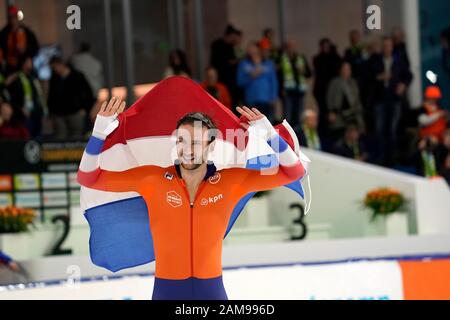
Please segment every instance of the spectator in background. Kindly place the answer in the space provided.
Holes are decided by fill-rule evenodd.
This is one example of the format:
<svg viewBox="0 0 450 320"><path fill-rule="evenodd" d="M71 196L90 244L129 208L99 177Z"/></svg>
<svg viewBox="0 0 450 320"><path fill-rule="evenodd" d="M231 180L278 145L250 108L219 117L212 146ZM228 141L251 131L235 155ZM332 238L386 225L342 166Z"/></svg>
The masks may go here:
<svg viewBox="0 0 450 320"><path fill-rule="evenodd" d="M238 66L239 61L236 55L235 46L239 44L241 32L229 24L226 29L223 37L214 41L211 46L211 50L210 65L217 70L219 78L219 82L223 83L229 90L232 100L232 105L238 105L239 93L237 89L236 80L237 64Z"/></svg>
<svg viewBox="0 0 450 320"><path fill-rule="evenodd" d="M48 103L49 112L52 119L56 139L82 139L83 135L85 117L89 112L96 100L88 83L84 76L79 72L70 68L60 57L54 57L50 60L50 64L52 71L52 76L50 80Z"/></svg>
<svg viewBox="0 0 450 320"><path fill-rule="evenodd" d="M164 72L164 78L167 78L171 76L182 76L186 77L191 78L192 74L191 69L188 64L186 54L182 50L178 49L173 49L169 54L169 65Z"/></svg>
<svg viewBox="0 0 450 320"><path fill-rule="evenodd" d="M217 71L212 67L208 67L205 73L205 81L201 85L208 93L220 102L225 106L232 109L231 99L227 87L218 81L218 76Z"/></svg>
<svg viewBox="0 0 450 320"><path fill-rule="evenodd" d="M445 159L443 166L443 167L440 173L442 177L446 180L447 183L450 187L450 155L448 155Z"/></svg>
<svg viewBox="0 0 450 320"><path fill-rule="evenodd" d="M27 128L26 128L22 118L16 115L15 114L11 105L0 97L0 139L5 140L14 140L18 139L25 140L29 138L29 134Z"/></svg>
<svg viewBox="0 0 450 320"><path fill-rule="evenodd" d="M439 164L440 164L439 171L440 175L445 178L448 184L450 185L450 129L447 129L444 133L443 135L443 139L442 143L438 145L437 155Z"/></svg>
<svg viewBox="0 0 450 320"><path fill-rule="evenodd" d="M359 80L361 72L361 67L363 60L363 45L361 41L361 34L359 30L351 30L349 34L350 47L345 50L344 56L344 60L351 64L351 68L352 74L355 79Z"/></svg>
<svg viewBox="0 0 450 320"><path fill-rule="evenodd" d="M237 31L237 35L235 47L235 56L238 62L245 58L246 54L246 52L242 45L243 41L243 35L242 31L238 30ZM230 94L232 106L240 105L243 103L244 99L244 93L242 88L240 88L235 82L234 87L234 97L235 98L231 97L231 92ZM235 107L231 108L233 112L236 116L240 117L240 115Z"/></svg>
<svg viewBox="0 0 450 320"><path fill-rule="evenodd" d="M6 71L6 61L4 55L3 50L0 46L0 74L3 74L4 75Z"/></svg>
<svg viewBox="0 0 450 320"><path fill-rule="evenodd" d="M93 93L94 97L98 97L99 90L103 87L104 81L103 74L103 70L101 62L95 57L91 54L91 47L89 43L85 42L81 43L79 52L71 57L70 62L74 69L75 69L82 73L88 82L90 86Z"/></svg>
<svg viewBox="0 0 450 320"><path fill-rule="evenodd" d="M450 74L450 27L448 27L441 31L440 36L440 40L442 51L442 64L443 68L446 72Z"/></svg>
<svg viewBox="0 0 450 320"><path fill-rule="evenodd" d="M381 51L381 41L380 37L376 36L369 40L363 51L363 60L361 64L359 82L359 87L361 100L363 107L363 115L367 133L372 134L375 132L374 98L375 92L375 80L373 74L373 67Z"/></svg>
<svg viewBox="0 0 450 320"><path fill-rule="evenodd" d="M290 124L294 127L299 123L299 116L303 113L304 97L308 88L307 79L311 77L311 70L305 55L298 53L296 45L293 41L287 41L284 45L283 51L278 61L281 92L284 104L284 116Z"/></svg>
<svg viewBox="0 0 450 320"><path fill-rule="evenodd" d="M1 47L0 49L0 98L5 98L10 95L8 94L6 90L5 79L6 81L6 63L4 59L3 53Z"/></svg>
<svg viewBox="0 0 450 320"><path fill-rule="evenodd" d="M311 149L318 150L322 150L322 144L320 136L318 130L318 116L317 112L311 109L308 109L303 112L301 122L303 124L299 124L294 128L294 132L295 132L299 141L300 145Z"/></svg>
<svg viewBox="0 0 450 320"><path fill-rule="evenodd" d="M410 64L409 57L407 51L405 40L405 34L402 28L398 27L395 27L392 32L392 37L394 44L394 55L398 56L400 58L404 59L404 61L407 65L409 68Z"/></svg>
<svg viewBox="0 0 450 320"><path fill-rule="evenodd" d="M270 60L264 58L260 49L257 43L253 43L248 46L247 53L247 58L245 59L239 64L237 74L237 80L238 86L243 87L245 99L245 105L257 107L273 124L274 120L274 106L278 98L278 81L274 63Z"/></svg>
<svg viewBox="0 0 450 320"><path fill-rule="evenodd" d="M420 140L418 144L418 150L414 156L417 174L426 177L436 177L439 173L439 169L442 164L438 162L440 159L438 155L438 147L439 143L437 139L431 135Z"/></svg>
<svg viewBox="0 0 450 320"><path fill-rule="evenodd" d="M435 137L438 141L442 141L444 132L447 129L448 113L446 110L442 110L439 105L438 101L442 98L441 89L437 86L430 86L426 88L424 96L424 102L419 112L418 121L420 128L420 136L422 139L431 136Z"/></svg>
<svg viewBox="0 0 450 320"><path fill-rule="evenodd" d="M381 164L390 166L393 162L393 156L396 145L398 128L402 110L402 102L406 94L407 89L412 80L412 75L407 64L403 58L394 55L394 44L392 38L386 36L383 40L383 45L382 54L377 56L373 61L373 74L375 77L374 99L375 103L375 127L377 138L380 148L379 160Z"/></svg>
<svg viewBox="0 0 450 320"><path fill-rule="evenodd" d="M345 129L345 133L343 138L335 144L335 153L341 156L352 159L365 162L368 161L368 153L365 145L361 138L359 129L358 125L354 124L349 124Z"/></svg>
<svg viewBox="0 0 450 320"><path fill-rule="evenodd" d="M239 30L236 30L235 40L234 43L235 43L234 48L235 56L237 60L241 60L241 59L245 58L245 50L242 46L243 42L243 32Z"/></svg>
<svg viewBox="0 0 450 320"><path fill-rule="evenodd" d="M42 127L42 119L47 109L45 97L40 83L34 72L32 58L30 57L22 57L19 63L20 70L8 76L5 82L10 96L10 102L14 109L14 113L21 116L24 120L29 133L32 138L37 138L41 137Z"/></svg>
<svg viewBox="0 0 450 320"><path fill-rule="evenodd" d="M265 59L268 59L277 60L278 51L275 45L274 39L275 37L275 33L273 29L271 28L267 28L263 30L262 38L258 44L262 51L262 53Z"/></svg>
<svg viewBox="0 0 450 320"><path fill-rule="evenodd" d="M6 61L8 74L19 69L19 63L23 57L33 57L38 53L39 47L36 37L30 29L20 22L18 17L19 11L16 6L8 6L8 23L0 32L0 48L2 49L4 57Z"/></svg>
<svg viewBox="0 0 450 320"><path fill-rule="evenodd" d="M360 131L364 130L364 123L362 113L362 109L357 82L352 77L352 71L350 63L346 62L341 65L340 75L332 80L329 86L327 94L328 117L329 123L328 125L331 138L337 140L341 138L347 126L351 123L355 123Z"/></svg>
<svg viewBox="0 0 450 320"><path fill-rule="evenodd" d="M319 41L319 53L313 58L313 63L315 74L315 79L313 92L319 108L319 130L323 134L327 133L327 126L328 122L327 115L327 106L326 97L330 81L338 75L341 62L341 59L337 53L336 49L329 39L325 38Z"/></svg>

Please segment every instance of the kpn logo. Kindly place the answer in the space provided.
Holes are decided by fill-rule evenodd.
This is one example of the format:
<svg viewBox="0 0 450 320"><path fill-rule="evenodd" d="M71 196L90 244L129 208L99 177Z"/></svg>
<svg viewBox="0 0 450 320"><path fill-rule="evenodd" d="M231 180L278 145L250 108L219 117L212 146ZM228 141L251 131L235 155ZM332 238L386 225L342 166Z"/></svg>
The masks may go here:
<svg viewBox="0 0 450 320"><path fill-rule="evenodd" d="M210 197L204 198L201 199L201 204L202 206L206 206L206 205L215 203L220 200L223 199L223 194L219 194Z"/></svg>

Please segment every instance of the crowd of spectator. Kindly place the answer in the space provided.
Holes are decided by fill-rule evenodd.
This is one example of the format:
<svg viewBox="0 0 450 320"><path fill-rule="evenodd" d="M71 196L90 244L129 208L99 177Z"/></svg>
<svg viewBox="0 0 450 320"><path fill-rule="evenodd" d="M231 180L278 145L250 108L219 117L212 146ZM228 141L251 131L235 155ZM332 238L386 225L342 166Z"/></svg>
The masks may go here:
<svg viewBox="0 0 450 320"><path fill-rule="evenodd" d="M43 123L47 121L52 133L45 138L81 140L90 126L88 115L96 103L98 92L103 85L101 63L91 54L89 45L84 42L81 46L80 51L72 56L68 64L61 57L55 56L50 59L51 77L49 81L43 81L38 79L33 60L39 52L39 44L33 32L19 20L19 9L15 6L9 6L8 11L8 19L7 24L0 32L0 139L41 139L43 135Z"/></svg>
<svg viewBox="0 0 450 320"><path fill-rule="evenodd" d="M450 165L450 132L448 128L448 112L438 104L443 94L438 86L432 84L426 89L422 106L410 106L407 93L413 78L403 31L397 28L390 35L363 40L359 30L349 31L349 46L341 52L330 38L319 39L317 55L308 58L300 49L299 43L290 38L277 46L274 30L268 28L262 31L261 38L251 41L243 48L244 32L229 24L222 36L211 44L208 66L199 82L206 91L234 112L237 105L257 106L274 125L285 119L290 123L303 146L362 161L399 169L430 177L441 175L449 179ZM96 105L98 93L103 84L101 63L91 54L89 44L83 43L79 51L67 62L57 55L49 61L52 73L51 79L45 83L37 78L33 65L33 59L40 49L34 33L19 20L17 7L11 5L8 10L8 23L0 32L0 139L38 139L43 136L42 125L47 120L51 125L53 139L82 139L91 126L92 111ZM178 48L170 52L163 78L178 75L193 78L186 53ZM313 103L306 103L308 96Z"/></svg>
<svg viewBox="0 0 450 320"><path fill-rule="evenodd" d="M413 78L403 31L396 27L390 35L363 40L360 32L356 30L349 31L349 46L341 53L331 39L325 37L319 41L317 54L309 60L299 49L298 43L289 39L279 46L276 45L274 31L270 28L263 30L261 39L250 41L246 49L242 48L243 32L229 24L222 37L212 42L210 60L201 85L213 96L233 111L236 105L257 106L274 125L285 119L292 125L302 146L328 152L345 157L398 169L430 177L441 175L449 179L450 168L448 114L439 104L442 94L438 86L430 84L424 93L423 106L411 106L408 99L408 90ZM169 71L163 76L180 75L192 77L184 52L177 50L171 53ZM306 106L305 98L309 92L313 98L314 104Z"/></svg>

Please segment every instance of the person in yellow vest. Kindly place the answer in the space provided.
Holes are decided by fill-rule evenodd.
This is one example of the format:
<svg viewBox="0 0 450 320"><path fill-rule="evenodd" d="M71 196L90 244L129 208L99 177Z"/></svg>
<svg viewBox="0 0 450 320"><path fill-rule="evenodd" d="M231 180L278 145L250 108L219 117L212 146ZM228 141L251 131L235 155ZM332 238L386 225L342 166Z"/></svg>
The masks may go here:
<svg viewBox="0 0 450 320"><path fill-rule="evenodd" d="M42 119L47 113L47 108L45 95L42 88L39 80L34 71L32 59L31 57L22 57L19 62L19 71L12 73L5 81L7 89L10 95L10 100L11 104L14 109L16 114L20 115L25 122L28 130L32 138L40 138L42 134Z"/></svg>
<svg viewBox="0 0 450 320"><path fill-rule="evenodd" d="M278 59L280 87L284 105L284 116L289 123L294 127L299 123L299 116L303 113L304 97L308 89L307 79L311 77L312 73L305 55L298 53L296 42L288 41L283 45L283 51Z"/></svg>
<svg viewBox="0 0 450 320"><path fill-rule="evenodd" d="M448 117L448 112L440 108L439 101L442 97L441 89L437 86L433 85L426 88L424 96L424 102L419 114L418 118L418 122L420 127L420 138L424 139L431 136L435 138L440 142L441 142L443 138L443 134L447 127Z"/></svg>

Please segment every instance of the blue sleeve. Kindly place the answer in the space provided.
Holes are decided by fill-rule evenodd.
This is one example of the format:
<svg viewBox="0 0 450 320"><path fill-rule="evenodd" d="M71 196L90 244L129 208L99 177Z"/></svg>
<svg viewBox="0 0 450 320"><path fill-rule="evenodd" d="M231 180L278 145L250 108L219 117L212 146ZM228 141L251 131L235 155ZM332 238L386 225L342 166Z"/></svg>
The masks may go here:
<svg viewBox="0 0 450 320"><path fill-rule="evenodd" d="M0 251L0 263L9 264L12 260L12 258Z"/></svg>
<svg viewBox="0 0 450 320"><path fill-rule="evenodd" d="M243 61L239 63L237 73L237 85L240 87L244 87L248 85L251 80L251 77L249 73L247 72L246 67L249 64L245 61Z"/></svg>

